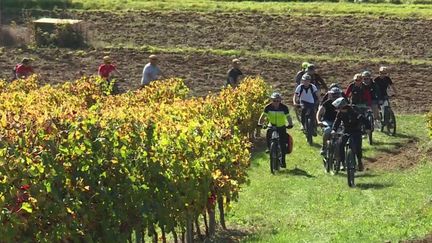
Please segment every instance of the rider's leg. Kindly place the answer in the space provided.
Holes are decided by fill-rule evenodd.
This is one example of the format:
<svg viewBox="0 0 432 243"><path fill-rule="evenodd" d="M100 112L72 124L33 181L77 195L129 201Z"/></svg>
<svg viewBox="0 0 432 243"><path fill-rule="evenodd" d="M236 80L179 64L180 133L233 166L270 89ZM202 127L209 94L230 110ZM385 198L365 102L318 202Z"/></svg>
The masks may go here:
<svg viewBox="0 0 432 243"><path fill-rule="evenodd" d="M338 146L339 157L339 161L341 161L341 164L345 166L343 167L347 166L345 164L345 146L349 138L349 136L345 135L340 138Z"/></svg>
<svg viewBox="0 0 432 243"><path fill-rule="evenodd" d="M321 150L321 154L324 154L327 147L327 142L330 138L332 127L332 123L326 122L327 124L328 125L324 128L323 133L323 141Z"/></svg>
<svg viewBox="0 0 432 243"><path fill-rule="evenodd" d="M268 147L267 152L270 148L270 144L271 136L272 135L270 129L267 129L266 133L266 137L267 149Z"/></svg>
<svg viewBox="0 0 432 243"><path fill-rule="evenodd" d="M372 110L374 118L374 119L376 123L379 122L379 115L378 102L379 102L378 100L374 100L372 104Z"/></svg>
<svg viewBox="0 0 432 243"><path fill-rule="evenodd" d="M306 106L302 106L304 107L301 109L301 127L303 131L304 129L305 119L306 113L307 111Z"/></svg>
<svg viewBox="0 0 432 243"><path fill-rule="evenodd" d="M362 138L360 133L355 133L351 135L351 137L352 147L353 151L357 158L359 171L363 171L364 169L363 163L362 160Z"/></svg>
<svg viewBox="0 0 432 243"><path fill-rule="evenodd" d="M281 127L283 128L277 128L278 132L280 136L280 144L282 156L282 167L285 168L286 168L286 158L285 158L287 151L288 135L285 127Z"/></svg>

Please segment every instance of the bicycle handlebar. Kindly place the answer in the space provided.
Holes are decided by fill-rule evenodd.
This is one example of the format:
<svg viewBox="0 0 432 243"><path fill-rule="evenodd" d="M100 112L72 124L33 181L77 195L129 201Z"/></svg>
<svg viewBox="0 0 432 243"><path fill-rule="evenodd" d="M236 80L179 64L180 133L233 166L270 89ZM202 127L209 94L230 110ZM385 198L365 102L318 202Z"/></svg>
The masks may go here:
<svg viewBox="0 0 432 243"><path fill-rule="evenodd" d="M271 125L270 126L263 124L257 124L257 127L265 129L269 128L269 129L273 127L276 127ZM287 129L289 129L293 128L293 125L289 125L284 127Z"/></svg>

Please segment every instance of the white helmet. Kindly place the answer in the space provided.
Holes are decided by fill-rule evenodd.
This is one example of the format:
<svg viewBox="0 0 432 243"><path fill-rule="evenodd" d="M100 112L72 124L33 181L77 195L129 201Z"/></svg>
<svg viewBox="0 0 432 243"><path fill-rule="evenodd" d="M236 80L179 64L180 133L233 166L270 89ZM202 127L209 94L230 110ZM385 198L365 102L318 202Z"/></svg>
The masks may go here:
<svg viewBox="0 0 432 243"><path fill-rule="evenodd" d="M348 103L346 99L342 97L338 98L334 101L333 100L332 104L336 109L344 108L343 107L348 105Z"/></svg>

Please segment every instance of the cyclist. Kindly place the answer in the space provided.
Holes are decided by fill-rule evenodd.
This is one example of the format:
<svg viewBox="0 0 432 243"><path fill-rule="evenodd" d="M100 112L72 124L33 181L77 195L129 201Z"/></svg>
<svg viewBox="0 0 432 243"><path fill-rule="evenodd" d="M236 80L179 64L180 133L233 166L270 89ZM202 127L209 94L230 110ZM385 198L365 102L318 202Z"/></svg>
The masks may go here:
<svg viewBox="0 0 432 243"><path fill-rule="evenodd" d="M379 122L379 111L378 107L379 101L379 95L380 91L378 86L376 84L372 79L372 75L370 71L363 71L362 74L363 82L368 90L371 97L371 106L375 122L377 126Z"/></svg>
<svg viewBox="0 0 432 243"><path fill-rule="evenodd" d="M351 104L355 105L366 106L371 106L371 98L370 93L367 88L365 84L362 82L362 78L361 74L355 74L352 83L350 83L345 92L345 96L349 99Z"/></svg>
<svg viewBox="0 0 432 243"><path fill-rule="evenodd" d="M319 108L317 113L316 118L318 125L322 125L324 126L323 133L323 142L322 147L319 154L323 155L325 154L327 141L328 140L330 139L330 135L332 128L332 126L336 117L337 112L335 108L332 104L333 101L340 97L341 97L342 93L343 93L341 89L337 87L333 87L327 92L328 98Z"/></svg>
<svg viewBox="0 0 432 243"><path fill-rule="evenodd" d="M280 137L280 143L282 155L282 163L281 167L286 168L285 156L287 152L288 135L285 129L293 127L292 119L289 113L289 109L285 104L281 103L282 99L281 95L275 91L269 98L273 101L266 106L264 110L259 119L258 124L261 125L264 117L268 120L269 124L276 127ZM270 149L270 145L271 135L270 130L267 130L266 138L267 144L268 149Z"/></svg>
<svg viewBox="0 0 432 243"><path fill-rule="evenodd" d="M240 79L243 74L241 70L240 69L240 60L238 59L233 59L232 62L232 68L228 71L227 76L227 85L231 85L232 87L236 87L238 84Z"/></svg>
<svg viewBox="0 0 432 243"><path fill-rule="evenodd" d="M335 87L341 90L342 90L342 89L339 83L332 83L331 85L330 83L329 90L329 91L333 88ZM321 106L327 99L328 101L329 93L329 92L327 92L323 97L320 103ZM342 91L341 96L345 98L346 98L345 94Z"/></svg>
<svg viewBox="0 0 432 243"><path fill-rule="evenodd" d="M34 73L34 71L31 65L31 61L33 61L29 58L23 58L21 62L16 65L13 70L14 75L14 79L25 78L26 78L29 76Z"/></svg>
<svg viewBox="0 0 432 243"><path fill-rule="evenodd" d="M396 94L397 93L392 81L392 80L388 75L387 71L387 67L381 66L379 69L379 76L374 79L374 83L378 86L380 92L378 97L379 103L380 105L384 103L384 100L388 98L388 94L387 92L388 88L391 88L394 94L395 93Z"/></svg>
<svg viewBox="0 0 432 243"><path fill-rule="evenodd" d="M316 66L313 64L309 64L305 72L311 76L311 83L315 85L317 87L318 91L318 94L321 89L328 91L328 88L326 84L319 74L316 73Z"/></svg>
<svg viewBox="0 0 432 243"><path fill-rule="evenodd" d="M306 70L309 65L309 63L307 62L303 62L301 65L301 70L297 73L295 77L295 81L297 85L300 85L302 76L306 73Z"/></svg>
<svg viewBox="0 0 432 243"><path fill-rule="evenodd" d="M349 105L347 100L341 96L331 103L337 111L336 119L333 125L331 133L335 133L343 121L344 135L341 139L339 145L339 159L343 162L345 159L345 154L344 147L350 137L351 137L350 143L354 153L356 155L358 162L358 170L363 172L364 168L362 161L362 134L361 127L363 124L366 128L366 130L370 130L371 128L370 124L366 118L360 113L353 109L353 107Z"/></svg>
<svg viewBox="0 0 432 243"><path fill-rule="evenodd" d="M317 87L313 84L311 84L312 77L308 74L307 73L303 75L302 79L302 83L296 87L295 93L293 96L293 104L296 106L302 105L301 116L301 130L304 130L305 119L305 115L310 111L311 117L315 117L314 115L315 111L315 107L318 102L317 91Z"/></svg>

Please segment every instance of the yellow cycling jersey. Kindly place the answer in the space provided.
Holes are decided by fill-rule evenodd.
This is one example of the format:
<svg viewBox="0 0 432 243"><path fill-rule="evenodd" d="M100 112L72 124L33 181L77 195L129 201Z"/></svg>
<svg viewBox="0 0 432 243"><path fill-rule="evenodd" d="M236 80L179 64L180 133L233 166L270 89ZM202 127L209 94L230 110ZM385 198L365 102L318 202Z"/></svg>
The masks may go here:
<svg viewBox="0 0 432 243"><path fill-rule="evenodd" d="M286 126L288 120L287 119L289 114L289 110L287 106L281 103L278 107L279 108L275 108L272 104L267 105L264 110L264 114L267 118L270 124L274 126L279 127Z"/></svg>

